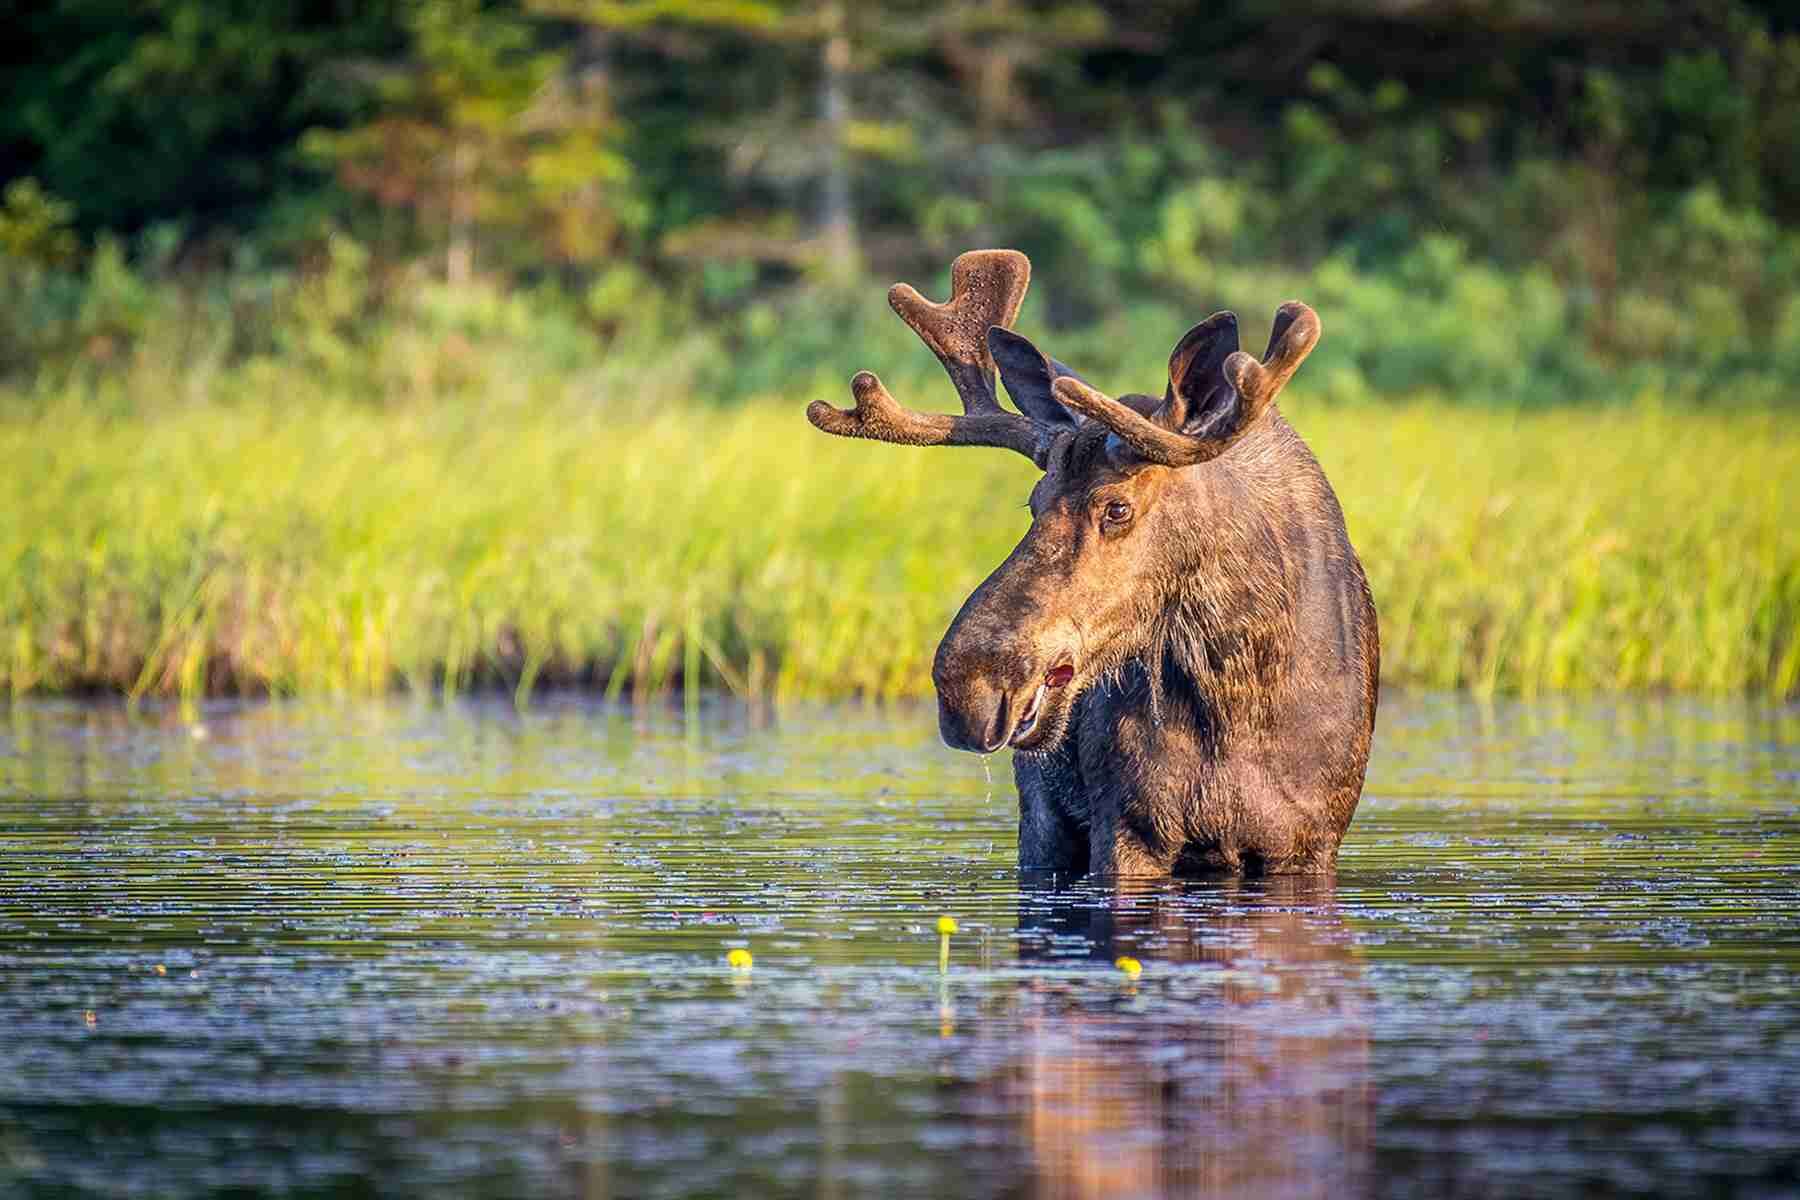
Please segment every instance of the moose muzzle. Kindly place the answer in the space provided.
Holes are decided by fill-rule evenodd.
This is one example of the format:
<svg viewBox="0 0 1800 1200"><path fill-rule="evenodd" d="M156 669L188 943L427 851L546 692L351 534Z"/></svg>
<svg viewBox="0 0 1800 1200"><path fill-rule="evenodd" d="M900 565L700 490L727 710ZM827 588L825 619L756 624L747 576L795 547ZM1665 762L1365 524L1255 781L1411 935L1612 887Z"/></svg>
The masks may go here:
<svg viewBox="0 0 1800 1200"><path fill-rule="evenodd" d="M938 695L940 732L947 746L982 754L1025 743L1038 728L1040 720L1074 676L1073 662L1067 655L1045 658L1028 637L998 635L982 621L959 618L939 645L932 674Z"/></svg>

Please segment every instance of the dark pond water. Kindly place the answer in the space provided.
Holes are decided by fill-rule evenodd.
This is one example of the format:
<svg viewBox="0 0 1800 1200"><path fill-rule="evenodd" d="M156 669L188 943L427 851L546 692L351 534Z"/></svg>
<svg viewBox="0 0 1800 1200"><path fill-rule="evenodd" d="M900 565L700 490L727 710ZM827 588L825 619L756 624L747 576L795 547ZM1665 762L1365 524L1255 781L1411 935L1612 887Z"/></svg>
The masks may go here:
<svg viewBox="0 0 1800 1200"><path fill-rule="evenodd" d="M1519 705L1401 696L1386 703L1369 788L1335 880L1020 890L1009 767L943 751L929 710L819 710L766 717L709 703L696 719L550 700L522 717L503 704L209 707L197 716L53 703L0 710L0 1196L947 1196L1797 1194L1800 1163L1800 710L1662 700ZM936 921L958 920L942 973ZM747 974L724 962L740 946L755 956ZM1113 965L1124 954L1143 963L1135 982Z"/></svg>

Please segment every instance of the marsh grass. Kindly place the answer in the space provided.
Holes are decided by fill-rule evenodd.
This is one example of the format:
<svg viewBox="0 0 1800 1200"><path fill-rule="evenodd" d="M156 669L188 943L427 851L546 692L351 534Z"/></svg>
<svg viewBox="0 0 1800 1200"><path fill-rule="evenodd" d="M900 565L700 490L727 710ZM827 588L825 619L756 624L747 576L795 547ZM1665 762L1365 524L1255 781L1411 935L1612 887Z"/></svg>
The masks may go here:
<svg viewBox="0 0 1800 1200"><path fill-rule="evenodd" d="M1005 453L912 450L830 440L807 427L799 401L719 408L686 402L625 415L574 390L519 382L500 398L377 407L310 391L291 377L251 399L173 403L147 418L68 398L0 421L0 688L16 693L98 689L135 696L511 688L522 702L546 683L579 683L613 694L713 688L779 698L925 695L934 644L962 599L1026 528L1030 466ZM1386 682L1505 692L1646 689L1800 695L1800 524L1791 488L1800 471L1800 442L1777 412L1709 412L1654 405L1517 412L1426 402L1397 406L1311 404L1302 392L1285 405L1337 486L1379 602Z"/></svg>

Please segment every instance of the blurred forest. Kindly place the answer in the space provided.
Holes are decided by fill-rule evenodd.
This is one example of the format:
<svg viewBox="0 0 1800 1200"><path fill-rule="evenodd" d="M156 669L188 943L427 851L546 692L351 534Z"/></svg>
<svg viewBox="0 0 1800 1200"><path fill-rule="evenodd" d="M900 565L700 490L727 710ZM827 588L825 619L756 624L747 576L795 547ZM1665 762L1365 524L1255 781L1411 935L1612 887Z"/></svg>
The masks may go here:
<svg viewBox="0 0 1800 1200"><path fill-rule="evenodd" d="M715 399L840 388L854 368L923 369L873 287L901 277L939 288L952 255L973 245L1017 245L1037 264L1025 324L1098 378L1154 366L1184 326L1218 307L1237 307L1253 331L1277 300L1301 294L1324 314L1329 332L1308 384L1334 400L1421 394L1510 403L1668 395L1706 401L1784 401L1800 364L1800 10L1778 1L1242 0L1216 4L1012 0L948 3L734 0L39 0L12 11L0 63L0 371L11 404L78 385L137 408L170 394L250 381L281 363L374 402L483 387L494 371L633 373L654 364L658 391Z"/></svg>
<svg viewBox="0 0 1800 1200"><path fill-rule="evenodd" d="M1388 683L1523 692L1601 688L1800 694L1800 446L1788 419L1800 370L1800 11L1750 0L1238 0L1214 5L1055 0L798 4L747 0L41 0L8 15L0 69L0 461L0 690L195 696L507 687L524 704L537 684L784 697L928 695L931 652L950 610L1019 536L1028 471L1010 456L900 451L821 438L801 414L865 367L924 408L951 401L937 366L882 300L895 278L943 296L952 256L976 245L1019 246L1036 264L1022 328L1105 390L1155 389L1180 332L1218 308L1237 309L1255 347L1276 304L1299 296L1320 311L1327 334L1283 405L1331 473L1380 604Z"/></svg>

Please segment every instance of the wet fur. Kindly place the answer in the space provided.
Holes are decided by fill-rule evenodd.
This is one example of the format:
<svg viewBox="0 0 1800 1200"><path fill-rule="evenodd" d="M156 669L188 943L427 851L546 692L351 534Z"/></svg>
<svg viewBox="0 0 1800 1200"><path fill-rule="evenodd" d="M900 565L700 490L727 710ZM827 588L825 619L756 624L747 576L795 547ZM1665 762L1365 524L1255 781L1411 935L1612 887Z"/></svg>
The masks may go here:
<svg viewBox="0 0 1800 1200"><path fill-rule="evenodd" d="M1010 329L1031 275L1028 259L1016 250L974 250L952 263L950 301L937 305L902 283L890 290L888 302L942 362L964 406L962 416L905 409L866 371L852 380L853 410L814 401L806 415L823 432L908 445L982 445L1017 450L1045 472L1031 495L1032 529L965 602L934 658L940 729L948 745L985 752L1013 743L1021 803L1020 866L1056 872L1135 876L1202 870L1293 873L1329 872L1359 797L1376 714L1378 654L1374 606L1337 502L1315 459L1272 404L1322 335L1318 315L1298 300L1280 305L1261 361L1240 350L1236 315L1221 311L1187 331L1171 353L1166 395L1107 397ZM997 371L1018 412L1001 409L992 377Z"/></svg>
<svg viewBox="0 0 1800 1200"><path fill-rule="evenodd" d="M1373 601L1334 494L1310 451L1278 412L1271 410L1222 457L1181 471L1206 473L1180 498L1196 506L1195 520L1162 525L1189 531L1179 544L1162 550L1161 587L1137 589L1158 606L1141 614L1147 638L1083 669L1090 680L1066 710L1064 731L1049 730L1044 751L1015 754L1015 773L1020 797L1019 862L1022 868L1116 876L1203 872L1314 873L1330 871L1360 795L1371 742L1377 701L1378 641ZM1103 469L1102 430L1065 435L1059 487L1077 491Z"/></svg>

